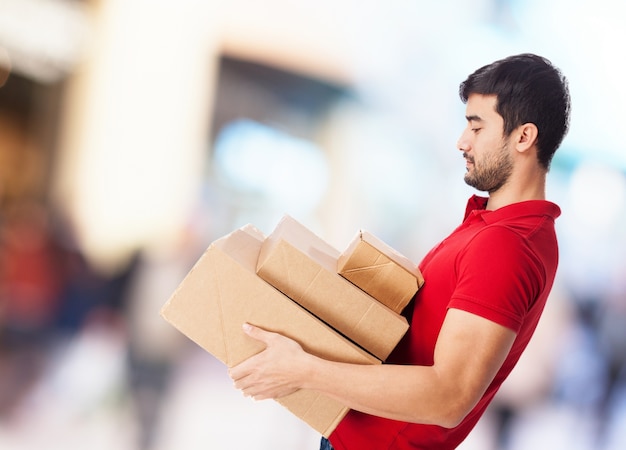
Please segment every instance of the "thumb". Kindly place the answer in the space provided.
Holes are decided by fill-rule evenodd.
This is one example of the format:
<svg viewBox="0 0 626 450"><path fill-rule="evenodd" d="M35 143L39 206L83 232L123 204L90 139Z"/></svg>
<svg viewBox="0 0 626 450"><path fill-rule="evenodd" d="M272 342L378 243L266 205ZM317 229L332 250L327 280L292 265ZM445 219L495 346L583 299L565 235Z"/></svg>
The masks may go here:
<svg viewBox="0 0 626 450"><path fill-rule="evenodd" d="M263 342L267 344L270 337L273 333L262 329L246 322L242 326L243 331L249 336L259 341Z"/></svg>

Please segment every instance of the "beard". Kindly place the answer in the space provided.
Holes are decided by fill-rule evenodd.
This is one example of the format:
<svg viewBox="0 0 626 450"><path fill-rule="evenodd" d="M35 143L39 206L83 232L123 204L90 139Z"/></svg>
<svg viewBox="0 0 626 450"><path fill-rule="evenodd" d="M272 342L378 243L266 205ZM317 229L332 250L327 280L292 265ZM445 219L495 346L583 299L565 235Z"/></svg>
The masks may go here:
<svg viewBox="0 0 626 450"><path fill-rule="evenodd" d="M505 143L497 152L486 155L476 163L474 158L464 153L464 157L472 164L471 170L466 173L464 179L468 185L477 189L477 190L492 193L496 191L506 184L513 170L513 162L508 150L508 144Z"/></svg>

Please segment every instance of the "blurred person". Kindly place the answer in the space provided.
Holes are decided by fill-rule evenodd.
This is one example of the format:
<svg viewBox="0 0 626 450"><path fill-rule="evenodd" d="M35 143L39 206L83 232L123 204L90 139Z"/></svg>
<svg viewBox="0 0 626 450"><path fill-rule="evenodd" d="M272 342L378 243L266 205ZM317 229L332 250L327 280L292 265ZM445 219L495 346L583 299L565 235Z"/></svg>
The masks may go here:
<svg viewBox="0 0 626 450"><path fill-rule="evenodd" d="M48 217L45 208L35 203L25 201L8 208L0 235L1 250L0 255L0 300L4 312L5 330L13 335L19 335L26 339L33 337L47 328L53 321L63 287L62 266L58 264L62 253L49 230Z"/></svg>
<svg viewBox="0 0 626 450"><path fill-rule="evenodd" d="M518 431L527 418L553 400L551 396L557 382L561 354L570 344L565 340L571 328L575 326L575 316L570 299L564 291L554 286L533 337L513 371L499 389L498 394L488 408L485 414L491 420L493 441L491 448L501 450L517 448L519 439Z"/></svg>
<svg viewBox="0 0 626 450"><path fill-rule="evenodd" d="M19 415L25 402L31 407L29 396L43 385L50 382L49 377L77 341L81 339L81 333L85 328L107 326L115 328L120 321L120 304L130 272L128 268L115 275L101 275L92 268L76 243L71 228L59 213L41 200L22 198L5 205L0 223L0 419L9 420Z"/></svg>
<svg viewBox="0 0 626 450"><path fill-rule="evenodd" d="M603 358L605 378L600 384L601 388L600 397L597 403L597 409L594 415L597 419L597 442L598 448L604 448L608 441L612 426L617 422L618 413L624 414L623 408L619 412L619 404L620 394L626 386L626 326L626 283L623 276L626 272L626 267L624 267L613 286L606 295L602 302L602 306L599 316L596 331L598 335L598 353Z"/></svg>
<svg viewBox="0 0 626 450"><path fill-rule="evenodd" d="M139 253L134 273L129 283L124 306L124 315L127 323L128 337L127 359L128 385L133 412L138 425L137 449L148 450L158 443L159 424L164 400L169 389L173 373L173 368L178 360L187 354L183 351L190 342L181 334L154 312L160 309L168 295L174 292L180 281L193 265L204 248L204 242L192 223L186 227L170 242L162 242L158 247L154 246L143 250Z"/></svg>
<svg viewBox="0 0 626 450"><path fill-rule="evenodd" d="M352 408L328 439L322 438L321 448L341 450L394 449L451 449L457 447L471 431L520 357L535 330L554 280L558 261L558 249L554 221L560 214L559 206L546 200L545 185L552 158L569 128L570 100L567 80L551 62L537 55L521 54L500 60L476 70L460 86L460 97L465 104L467 125L457 144L466 161L465 182L478 190L488 192L488 198L475 195L469 199L462 224L425 256L419 265L426 281L404 312L411 327L384 365L357 365L328 361L304 352L298 343L284 336L247 324L242 325L244 332L266 345L263 351L229 370L236 387L255 399L279 398L301 389L315 390Z"/></svg>
<svg viewBox="0 0 626 450"><path fill-rule="evenodd" d="M9 415L22 396L41 374L45 360L46 349L49 345L65 282L62 263L63 253L50 231L48 212L44 206L35 201L22 200L5 207L0 232L0 360L2 369L0 373L0 416Z"/></svg>

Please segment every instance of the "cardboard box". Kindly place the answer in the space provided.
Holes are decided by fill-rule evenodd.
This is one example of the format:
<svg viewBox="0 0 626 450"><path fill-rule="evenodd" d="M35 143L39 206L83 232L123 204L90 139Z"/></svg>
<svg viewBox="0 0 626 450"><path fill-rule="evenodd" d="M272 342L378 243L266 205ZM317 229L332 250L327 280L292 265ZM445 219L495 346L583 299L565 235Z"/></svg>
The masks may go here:
<svg viewBox="0 0 626 450"><path fill-rule="evenodd" d="M368 232L360 231L347 248L338 258L337 272L342 276L396 312L400 314L425 281L417 265Z"/></svg>
<svg viewBox="0 0 626 450"><path fill-rule="evenodd" d="M338 251L290 216L284 216L262 245L257 264L257 274L306 309L380 359L385 360L409 328L405 318L390 309L337 273Z"/></svg>
<svg viewBox="0 0 626 450"><path fill-rule="evenodd" d="M212 243L162 308L161 315L184 334L229 367L233 366L262 350L264 345L242 333L242 323L248 322L268 330L275 331L297 340L306 351L326 359L361 364L380 364L378 360L342 336L256 275L255 271L257 259L264 236L252 226L246 226ZM301 390L277 401L327 438L349 409L333 399L312 391Z"/></svg>

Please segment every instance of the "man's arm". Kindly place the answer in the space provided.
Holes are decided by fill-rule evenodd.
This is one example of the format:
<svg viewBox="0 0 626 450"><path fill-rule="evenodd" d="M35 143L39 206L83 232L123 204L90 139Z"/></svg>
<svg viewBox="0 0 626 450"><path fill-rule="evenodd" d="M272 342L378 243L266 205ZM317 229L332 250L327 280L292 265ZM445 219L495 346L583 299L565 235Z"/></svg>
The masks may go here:
<svg viewBox="0 0 626 450"><path fill-rule="evenodd" d="M232 368L229 373L237 388L255 399L278 398L300 389L308 389L318 391L336 399L350 408L374 415L404 421L454 427L469 413L484 393L507 356L516 336L512 330L476 315L457 309L450 309L446 316L436 345L433 366L369 365L350 364L327 361L304 352L296 341L252 326L245 331L252 337L262 341L267 345L265 350Z"/></svg>

